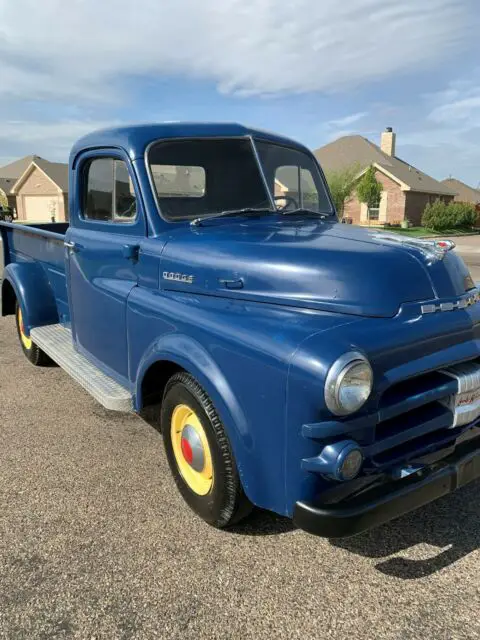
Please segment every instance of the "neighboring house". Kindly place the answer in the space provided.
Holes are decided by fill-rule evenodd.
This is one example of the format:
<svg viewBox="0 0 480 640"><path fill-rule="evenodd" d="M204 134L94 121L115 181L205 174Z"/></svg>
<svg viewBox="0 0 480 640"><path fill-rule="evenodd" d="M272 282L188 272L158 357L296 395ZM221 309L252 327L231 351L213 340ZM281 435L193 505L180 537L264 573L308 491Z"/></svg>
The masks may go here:
<svg viewBox="0 0 480 640"><path fill-rule="evenodd" d="M454 178L449 178L442 181L448 188L453 190L456 194L454 199L456 201L474 204L478 208L480 208L480 190L474 188Z"/></svg>
<svg viewBox="0 0 480 640"><path fill-rule="evenodd" d="M19 177L12 188L11 193L16 196L16 205L18 220L41 222L48 222L54 220L59 223L68 220L68 164L50 162L37 156L30 163Z"/></svg>
<svg viewBox="0 0 480 640"><path fill-rule="evenodd" d="M0 189L4 192L7 197L9 207L16 210L16 197L11 191L15 183L24 172L34 159L42 159L38 156L30 155L2 167L0 167Z"/></svg>
<svg viewBox="0 0 480 640"><path fill-rule="evenodd" d="M399 158L395 154L396 134L388 127L382 134L380 147L360 135L345 136L316 150L315 154L325 172L338 171L349 166L358 164L360 177L372 164L376 169L376 177L383 187L381 199L377 206L369 210L366 204L360 202L355 195L345 203L344 217L349 217L357 224L398 224L407 219L415 225L419 225L424 210L427 204L439 200L450 202L455 197L455 190L431 177Z"/></svg>
<svg viewBox="0 0 480 640"><path fill-rule="evenodd" d="M50 162L36 155L30 155L4 166L0 168L0 189L6 193L9 205L12 209L16 209L18 220L44 222L51 221L53 216L58 221L68 220L68 164Z"/></svg>

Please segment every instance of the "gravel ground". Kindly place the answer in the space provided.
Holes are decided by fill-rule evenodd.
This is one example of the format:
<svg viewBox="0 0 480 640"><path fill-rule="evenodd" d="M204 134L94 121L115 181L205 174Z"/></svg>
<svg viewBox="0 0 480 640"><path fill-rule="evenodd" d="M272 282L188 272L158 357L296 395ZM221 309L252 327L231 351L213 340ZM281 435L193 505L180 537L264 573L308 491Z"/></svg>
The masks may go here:
<svg viewBox="0 0 480 640"><path fill-rule="evenodd" d="M37 369L29 364L19 349L12 318L0 319L0 636L1 640L67 638L92 639L290 638L454 640L480 638L478 607L480 600L479 554L480 536L479 482L412 514L367 534L338 543L314 537L293 528L289 520L257 511L247 523L230 532L216 531L195 517L184 504L171 480L158 432L139 418L106 412L58 368Z"/></svg>

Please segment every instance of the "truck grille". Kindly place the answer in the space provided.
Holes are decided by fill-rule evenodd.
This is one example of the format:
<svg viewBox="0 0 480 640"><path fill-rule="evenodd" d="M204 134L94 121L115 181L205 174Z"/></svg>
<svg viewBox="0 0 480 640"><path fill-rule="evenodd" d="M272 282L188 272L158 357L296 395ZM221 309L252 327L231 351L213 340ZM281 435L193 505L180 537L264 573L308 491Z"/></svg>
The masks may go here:
<svg viewBox="0 0 480 640"><path fill-rule="evenodd" d="M358 442L363 448L365 459L364 471L368 473L421 457L430 453L453 445L462 432L480 420L480 360L474 360L417 376L391 385L380 396L375 414L369 413L361 416L303 425L302 433L306 438L317 440L321 446L328 442L349 438Z"/></svg>
<svg viewBox="0 0 480 640"><path fill-rule="evenodd" d="M476 361L456 365L416 377L396 384L385 391L380 400L378 412L378 418L373 441L366 449L373 465L378 467L408 458L410 454L421 455L442 446L446 446L457 438L462 429L475 421L480 415L480 364Z"/></svg>

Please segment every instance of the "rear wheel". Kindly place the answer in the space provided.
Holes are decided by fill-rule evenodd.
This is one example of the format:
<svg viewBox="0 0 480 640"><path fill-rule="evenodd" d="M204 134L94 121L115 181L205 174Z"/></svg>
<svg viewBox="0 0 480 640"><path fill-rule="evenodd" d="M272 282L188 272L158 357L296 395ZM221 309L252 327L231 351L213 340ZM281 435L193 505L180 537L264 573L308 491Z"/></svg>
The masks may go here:
<svg viewBox="0 0 480 640"><path fill-rule="evenodd" d="M251 512L252 506L244 494L230 445L221 422L209 397L192 376L187 373L178 373L171 378L166 387L161 412L162 432L169 465L180 492L191 509L211 525L221 528L234 524Z"/></svg>
<svg viewBox="0 0 480 640"><path fill-rule="evenodd" d="M34 343L30 336L27 336L25 330L22 312L18 302L16 305L16 321L17 331L22 349L28 360L33 364L37 366L46 366L52 363L51 359Z"/></svg>

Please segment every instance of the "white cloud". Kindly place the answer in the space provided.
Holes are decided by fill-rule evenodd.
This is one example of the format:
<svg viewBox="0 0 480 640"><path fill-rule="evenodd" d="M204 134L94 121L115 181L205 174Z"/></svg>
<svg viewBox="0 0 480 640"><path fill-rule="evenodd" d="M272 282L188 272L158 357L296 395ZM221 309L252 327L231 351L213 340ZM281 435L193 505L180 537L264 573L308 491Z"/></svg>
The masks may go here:
<svg viewBox="0 0 480 640"><path fill-rule="evenodd" d="M331 120L327 124L327 128L332 128L341 129L357 122L367 116L367 112L358 112L353 114L346 116L342 118Z"/></svg>
<svg viewBox="0 0 480 640"><path fill-rule="evenodd" d="M0 166L4 165L20 156L39 153L47 159L52 161L56 160L66 162L73 142L93 130L115 125L117 123L110 121L99 121L87 120L83 121L75 120L61 121L53 123L30 121L0 121L0 148L6 148L15 149L11 155L0 157Z"/></svg>
<svg viewBox="0 0 480 640"><path fill-rule="evenodd" d="M461 49L476 27L467 3L456 0L429 0L428 4L413 0L352 0L343 3L336 0L292 0L282 3L274 0L139 0L135 3L125 0L0 0L1 26L0 63L2 70L0 95L19 97L82 97L88 100L112 97L112 87L117 79L137 75L181 74L214 81L223 93L266 94L283 92L328 91L355 86L402 71L425 68Z"/></svg>
<svg viewBox="0 0 480 640"><path fill-rule="evenodd" d="M434 108L429 115L429 119L435 122L443 124L450 124L457 125L459 121L466 121L470 127L480 123L480 88L478 94L473 96L455 100Z"/></svg>
<svg viewBox="0 0 480 640"><path fill-rule="evenodd" d="M460 78L451 82L441 91L424 95L418 106L418 111L425 114L424 118L413 119L408 130L400 135L397 140L397 146L402 154L404 146L408 157L424 170L438 178L453 175L473 185L477 185L480 179L479 159L480 141L480 92L478 80L480 68L469 71L469 78Z"/></svg>

